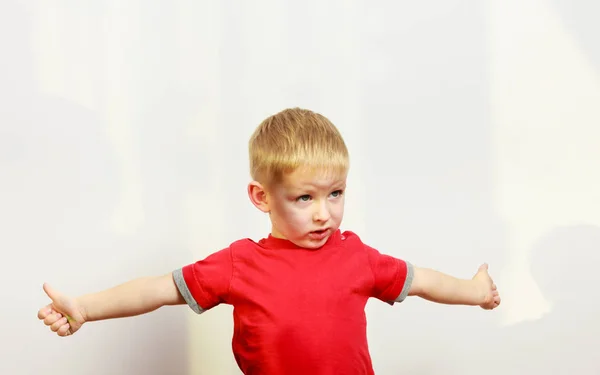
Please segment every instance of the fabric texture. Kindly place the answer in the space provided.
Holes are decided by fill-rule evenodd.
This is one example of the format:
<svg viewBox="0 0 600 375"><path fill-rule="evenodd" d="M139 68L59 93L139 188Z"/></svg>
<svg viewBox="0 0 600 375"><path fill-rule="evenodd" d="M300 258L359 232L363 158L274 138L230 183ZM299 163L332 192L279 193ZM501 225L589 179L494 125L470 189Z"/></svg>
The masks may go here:
<svg viewBox="0 0 600 375"><path fill-rule="evenodd" d="M325 375L334 374L374 374L367 344L365 306L369 298L375 298L390 304L404 300L412 283L413 268L410 263L382 253L362 242L357 234L349 231L343 232L337 230L324 246L316 250L300 248L289 241L269 236L257 242L247 239L236 241L228 247L173 272L175 282L189 306L197 313L203 313L223 303L234 306L234 332L232 346L237 363L244 374L294 375L299 374Z"/></svg>

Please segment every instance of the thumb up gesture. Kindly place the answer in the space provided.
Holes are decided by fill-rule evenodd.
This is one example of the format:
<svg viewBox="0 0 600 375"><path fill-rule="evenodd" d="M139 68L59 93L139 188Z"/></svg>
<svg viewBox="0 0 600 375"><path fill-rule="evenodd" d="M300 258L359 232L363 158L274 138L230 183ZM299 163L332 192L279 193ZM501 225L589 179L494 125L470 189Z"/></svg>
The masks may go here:
<svg viewBox="0 0 600 375"><path fill-rule="evenodd" d="M480 307L487 310L492 310L500 305L501 299L499 293L495 284L490 276L488 272L488 264L484 264L479 267L477 274L473 278L477 283L479 287L480 295L484 297L480 306Z"/></svg>
<svg viewBox="0 0 600 375"><path fill-rule="evenodd" d="M75 299L65 296L54 289L45 282L43 289L52 302L38 311L38 319L43 320L44 324L60 336L68 336L73 334L79 330L85 321L84 315L81 308Z"/></svg>

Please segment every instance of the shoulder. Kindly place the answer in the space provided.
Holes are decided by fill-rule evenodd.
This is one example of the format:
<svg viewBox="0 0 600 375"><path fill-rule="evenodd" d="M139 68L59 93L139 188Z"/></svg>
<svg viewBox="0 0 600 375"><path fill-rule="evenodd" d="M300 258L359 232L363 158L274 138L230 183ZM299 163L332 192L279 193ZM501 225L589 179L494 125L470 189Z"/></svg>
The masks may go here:
<svg viewBox="0 0 600 375"><path fill-rule="evenodd" d="M234 241L230 243L229 247L232 249L241 250L255 248L259 244L253 240L249 238L243 238Z"/></svg>
<svg viewBox="0 0 600 375"><path fill-rule="evenodd" d="M361 243L361 240L359 235L354 232L350 230L339 230L339 238L344 244L348 244Z"/></svg>
<svg viewBox="0 0 600 375"><path fill-rule="evenodd" d="M243 238L234 241L228 246L228 250L233 260L246 258L254 256L261 247L259 243L250 238Z"/></svg>
<svg viewBox="0 0 600 375"><path fill-rule="evenodd" d="M249 239L240 239L232 242L228 245L216 251L210 253L204 258L197 261L201 263L214 262L226 262L230 263L236 259L242 257L246 256L256 249L256 243Z"/></svg>
<svg viewBox="0 0 600 375"><path fill-rule="evenodd" d="M356 254L367 257L371 262L375 260L380 257L390 257L390 256L381 252L374 247L364 242L362 238L356 233L352 231L347 230L343 232L342 231L341 236L342 242L344 247L352 251Z"/></svg>
<svg viewBox="0 0 600 375"><path fill-rule="evenodd" d="M363 238L355 232L348 230L344 230L346 231L341 232L340 238L340 242L341 246L344 250L346 256L351 257L355 259L362 259L366 261L370 261L372 257L377 255L379 252L364 242Z"/></svg>
<svg viewBox="0 0 600 375"><path fill-rule="evenodd" d="M346 231L341 232L340 237L341 242L345 248L349 248L355 250L359 250L361 251L365 250L365 245L361 238L358 234L354 232L349 230L344 230Z"/></svg>

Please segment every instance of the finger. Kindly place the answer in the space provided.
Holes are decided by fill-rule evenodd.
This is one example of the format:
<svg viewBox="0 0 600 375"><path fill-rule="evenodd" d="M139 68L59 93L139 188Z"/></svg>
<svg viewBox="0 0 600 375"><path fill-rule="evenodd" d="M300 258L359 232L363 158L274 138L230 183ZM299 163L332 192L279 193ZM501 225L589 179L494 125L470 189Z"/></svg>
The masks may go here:
<svg viewBox="0 0 600 375"><path fill-rule="evenodd" d="M50 328L53 332L57 332L60 328L68 323L66 317L62 317L62 318L53 323L50 327Z"/></svg>
<svg viewBox="0 0 600 375"><path fill-rule="evenodd" d="M487 272L488 268L488 264L486 263L485 263L480 266L478 271L482 272L481 271Z"/></svg>
<svg viewBox="0 0 600 375"><path fill-rule="evenodd" d="M59 336L67 336L71 334L69 331L70 327L70 326L67 322L67 324L61 326L56 332Z"/></svg>
<svg viewBox="0 0 600 375"><path fill-rule="evenodd" d="M499 293L496 289L495 291L494 289L493 294L494 297L499 296Z"/></svg>
<svg viewBox="0 0 600 375"><path fill-rule="evenodd" d="M47 305L39 310L38 313L38 319L42 320L46 318L52 311L51 305Z"/></svg>
<svg viewBox="0 0 600 375"><path fill-rule="evenodd" d="M496 284L492 284L492 290L495 291L497 290L497 288Z"/></svg>
<svg viewBox="0 0 600 375"><path fill-rule="evenodd" d="M48 326L52 325L53 324L57 321L62 318L62 314L58 313L54 313L49 315L44 319L44 324Z"/></svg>

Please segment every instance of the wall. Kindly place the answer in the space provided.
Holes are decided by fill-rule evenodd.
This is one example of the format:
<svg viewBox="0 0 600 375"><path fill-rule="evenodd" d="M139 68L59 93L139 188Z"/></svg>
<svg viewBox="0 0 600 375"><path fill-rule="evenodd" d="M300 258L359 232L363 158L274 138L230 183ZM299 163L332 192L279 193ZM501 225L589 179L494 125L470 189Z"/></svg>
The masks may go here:
<svg viewBox="0 0 600 375"><path fill-rule="evenodd" d="M474 374L479 372L564 374L567 369L596 375L600 368L593 356L598 345L598 304L593 297L600 242L600 91L599 25L591 20L599 5L555 0L399 2L328 1L282 2L134 1L80 2L11 0L0 5L0 241L4 331L1 346L0 374L239 374L231 353L232 309L225 305L199 317L185 307L163 309L142 317L89 324L75 336L59 340L36 319L36 310L48 302L40 286L44 281L73 296L108 287L135 277L164 273L205 256L241 237L261 238L268 233L268 221L247 201L247 139L261 119L288 106L308 107L327 115L342 131L353 155L344 228L360 233L364 240L381 251L462 277L471 277L481 262L487 261L504 297L502 308L490 313L474 308L434 305L414 298L393 308L373 301L367 305L370 345L377 374Z"/></svg>

